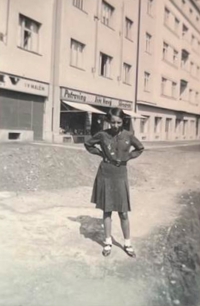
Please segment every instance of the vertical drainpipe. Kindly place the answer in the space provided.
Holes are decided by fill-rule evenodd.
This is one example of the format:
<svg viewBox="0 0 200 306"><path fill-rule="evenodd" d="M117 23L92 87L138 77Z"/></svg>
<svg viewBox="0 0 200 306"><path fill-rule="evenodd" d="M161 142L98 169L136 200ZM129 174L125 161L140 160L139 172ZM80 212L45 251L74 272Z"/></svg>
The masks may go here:
<svg viewBox="0 0 200 306"><path fill-rule="evenodd" d="M123 58L123 50L124 34L124 1L123 1L121 10L122 14L121 27L121 31L120 33L121 37L121 41L120 56L120 62L119 73L119 77L118 81L121 81L122 79L122 74Z"/></svg>
<svg viewBox="0 0 200 306"><path fill-rule="evenodd" d="M51 116L52 116L51 126L51 130L52 134L54 130L54 112L55 100L55 96L56 76L56 66L58 63L56 62L57 54L57 42L56 38L58 29L58 25L60 25L60 23L58 23L58 14L59 0L54 0L53 7L53 12L52 21L53 19L52 26L52 36L51 55L51 62L50 81L51 90L52 108L52 112Z"/></svg>
<svg viewBox="0 0 200 306"><path fill-rule="evenodd" d="M140 30L141 24L140 19L141 21L141 0L138 0L138 27L137 42L136 59L136 67L135 88L135 113L137 109L138 92L138 84L139 74L139 70L140 50Z"/></svg>
<svg viewBox="0 0 200 306"><path fill-rule="evenodd" d="M7 46L8 39L8 35L9 21L10 7L10 0L7 0L7 5L6 20L6 30L4 35L5 37L5 43Z"/></svg>
<svg viewBox="0 0 200 306"><path fill-rule="evenodd" d="M94 63L92 71L94 75L96 73L97 67L98 46L98 35L99 21L100 17L99 16L99 6L100 0L97 0L96 5L96 15L94 16L95 24L95 36L94 53Z"/></svg>

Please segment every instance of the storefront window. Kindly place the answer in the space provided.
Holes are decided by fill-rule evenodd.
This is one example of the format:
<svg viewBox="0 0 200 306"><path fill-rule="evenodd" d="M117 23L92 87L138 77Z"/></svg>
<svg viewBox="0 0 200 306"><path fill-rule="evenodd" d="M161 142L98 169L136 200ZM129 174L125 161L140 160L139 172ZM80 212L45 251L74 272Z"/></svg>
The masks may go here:
<svg viewBox="0 0 200 306"><path fill-rule="evenodd" d="M90 133L86 127L86 125L87 113L82 111L75 110L68 106L64 105L61 102L60 126L61 130L59 131L63 134L78 135L86 135Z"/></svg>

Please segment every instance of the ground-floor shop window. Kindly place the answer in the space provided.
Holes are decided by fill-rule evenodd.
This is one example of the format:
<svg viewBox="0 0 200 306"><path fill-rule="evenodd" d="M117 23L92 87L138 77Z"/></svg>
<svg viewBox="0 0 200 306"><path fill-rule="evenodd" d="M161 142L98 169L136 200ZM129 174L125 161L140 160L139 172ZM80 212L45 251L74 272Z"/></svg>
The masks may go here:
<svg viewBox="0 0 200 306"><path fill-rule="evenodd" d="M165 127L165 132L168 133L169 132L171 128L171 124L172 120L171 118L166 118Z"/></svg>
<svg viewBox="0 0 200 306"><path fill-rule="evenodd" d="M194 135L195 135L195 120L191 120L190 125L191 129L190 127L191 131L191 134Z"/></svg>
<svg viewBox="0 0 200 306"><path fill-rule="evenodd" d="M183 127L182 134L185 135L186 135L187 131L188 120L183 120Z"/></svg>
<svg viewBox="0 0 200 306"><path fill-rule="evenodd" d="M155 117L154 122L154 133L160 133L161 131L161 126L162 118L160 117Z"/></svg>
<svg viewBox="0 0 200 306"><path fill-rule="evenodd" d="M180 119L176 119L175 122L175 132L178 133L180 132L180 128L181 120Z"/></svg>
<svg viewBox="0 0 200 306"><path fill-rule="evenodd" d="M87 134L86 127L86 113L84 112L61 112L60 121L60 126L64 134L77 135L83 135Z"/></svg>
<svg viewBox="0 0 200 306"><path fill-rule="evenodd" d="M149 117L145 117L147 118L141 118L140 123L140 133L146 133L148 128Z"/></svg>

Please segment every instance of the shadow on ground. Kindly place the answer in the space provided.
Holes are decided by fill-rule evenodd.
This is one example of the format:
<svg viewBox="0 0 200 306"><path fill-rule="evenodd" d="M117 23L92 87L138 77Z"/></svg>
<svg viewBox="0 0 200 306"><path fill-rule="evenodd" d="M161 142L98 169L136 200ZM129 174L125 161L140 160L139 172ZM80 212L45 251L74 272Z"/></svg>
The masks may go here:
<svg viewBox="0 0 200 306"><path fill-rule="evenodd" d="M80 223L80 234L84 236L85 238L90 239L103 247L104 245L103 240L104 242L104 232L102 219L98 218L91 217L86 215L80 215L82 216L74 217L68 217L69 220L72 221ZM112 235L112 239L113 245L114 245L122 249L123 249L123 247L120 243L116 241L114 237Z"/></svg>

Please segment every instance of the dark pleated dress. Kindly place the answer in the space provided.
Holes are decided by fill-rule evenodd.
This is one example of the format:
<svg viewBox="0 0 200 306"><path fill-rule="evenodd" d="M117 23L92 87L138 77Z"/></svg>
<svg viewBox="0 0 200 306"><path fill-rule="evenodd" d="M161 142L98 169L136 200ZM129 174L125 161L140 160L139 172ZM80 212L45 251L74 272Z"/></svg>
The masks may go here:
<svg viewBox="0 0 200 306"><path fill-rule="evenodd" d="M130 203L129 187L128 183L127 172L127 168L125 165L117 167L109 163L106 163L102 161L99 167L94 183L92 195L91 202L96 204L96 208L102 209L103 211L108 212L114 211L121 212L126 212L131 210Z"/></svg>

